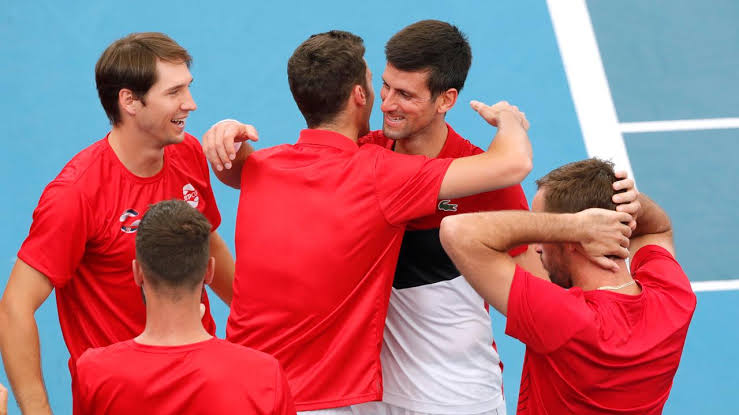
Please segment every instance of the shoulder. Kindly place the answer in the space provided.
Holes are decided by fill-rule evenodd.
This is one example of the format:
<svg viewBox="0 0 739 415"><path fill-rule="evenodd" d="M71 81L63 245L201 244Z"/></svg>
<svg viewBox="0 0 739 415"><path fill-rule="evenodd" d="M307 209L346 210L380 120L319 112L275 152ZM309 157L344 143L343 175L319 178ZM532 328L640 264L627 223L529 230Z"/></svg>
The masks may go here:
<svg viewBox="0 0 739 415"><path fill-rule="evenodd" d="M374 144L386 148L391 148L393 141L385 136L384 135L381 130L376 130L370 132L364 136L363 136L358 139L358 144L361 146L367 144Z"/></svg>
<svg viewBox="0 0 739 415"><path fill-rule="evenodd" d="M88 349L77 359L76 364L78 373L87 370L104 367L108 366L111 362L116 361L123 355L127 354L131 349L130 344L132 340L116 343L105 347L93 348Z"/></svg>
<svg viewBox="0 0 739 415"><path fill-rule="evenodd" d="M694 294L689 279L680 265L670 252L664 248L657 245L646 245L638 250L631 260L631 267L632 275L644 285L681 291L687 294L694 299Z"/></svg>
<svg viewBox="0 0 739 415"><path fill-rule="evenodd" d="M108 161L109 154L108 153L109 147L105 139L101 139L79 152L65 165L57 176L50 184L59 185L73 185L89 177L97 178L98 172L95 171L95 167L104 164Z"/></svg>
<svg viewBox="0 0 739 415"><path fill-rule="evenodd" d="M447 125L448 131L447 140L443 149L439 156L439 157L454 158L466 157L483 153L485 151L480 148L471 143L471 142L460 135L448 124Z"/></svg>

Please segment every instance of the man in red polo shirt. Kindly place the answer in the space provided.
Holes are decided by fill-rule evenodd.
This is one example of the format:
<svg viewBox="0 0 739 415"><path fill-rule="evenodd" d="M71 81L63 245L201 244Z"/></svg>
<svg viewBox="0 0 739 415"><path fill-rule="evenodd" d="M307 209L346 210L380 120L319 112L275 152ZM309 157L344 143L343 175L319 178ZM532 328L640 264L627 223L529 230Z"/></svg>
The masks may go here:
<svg viewBox="0 0 739 415"><path fill-rule="evenodd" d="M277 360L266 354L216 338L206 331L200 321L200 298L204 283L209 283L213 277L215 262L209 251L210 224L204 216L182 200L168 200L152 206L142 218L136 237L136 259L133 263L133 280L140 286L146 302L146 327L136 338L102 348L89 349L75 362L75 415L99 414L120 415L147 413L160 415L191 414L229 414L294 415L295 411L287 382Z"/></svg>
<svg viewBox="0 0 739 415"><path fill-rule="evenodd" d="M0 347L6 371L20 408L25 413L51 413L41 371L39 339L34 313L54 290L62 333L70 355L69 366L88 348L105 346L137 336L145 326L145 310L138 287L133 283L130 264L134 257L134 240L140 219L150 204L174 198L183 200L203 213L212 224L211 252L218 262L212 287L226 303L230 303L234 265L226 244L214 230L220 225L220 216L210 185L208 166L198 141L184 131L188 114L197 108L189 89L192 78L189 69L191 58L186 50L163 33L135 33L116 41L103 52L95 67L96 83L101 103L113 127L105 137L78 153L45 189L34 212L29 234L21 247L0 304ZM215 324L208 309L202 322L210 333L215 333ZM209 310L208 296L203 292L203 302Z"/></svg>
<svg viewBox="0 0 739 415"><path fill-rule="evenodd" d="M531 168L531 149L526 132L529 123L518 109L502 102L491 107L476 102L473 106L498 131L489 151L474 156L455 159L438 159L397 154L375 145L357 146L358 137L367 134L374 95L371 85L371 75L363 58L364 48L361 38L346 32L333 31L312 36L297 48L288 63L288 78L292 93L310 129L303 130L296 145L283 145L249 154L247 145L234 152L233 141L256 137L252 128L233 122L216 124L203 139L205 152L221 181L241 188L236 235L237 260L233 302L227 328L227 339L274 355L285 369L299 411L335 409L329 413L350 413L350 405L382 399L382 378L379 354L393 275L405 227L409 221L432 214L440 201L514 185L522 180ZM452 104L442 98L437 104L441 108Z"/></svg>
<svg viewBox="0 0 739 415"><path fill-rule="evenodd" d="M610 163L592 159L569 164L554 170L537 182L539 188L532 205L534 212L488 212L444 218L441 229L442 243L457 266L481 296L508 318L506 333L522 341L526 347L517 414L660 414L670 392L696 302L688 279L675 259L671 225L667 214L644 195L639 195L635 230L626 225L632 218L615 205L631 198L634 190L613 194L625 187L617 182ZM551 282L536 277L517 265L506 254L506 250L523 242L536 242L544 267L549 271ZM631 254L631 274L623 259Z"/></svg>

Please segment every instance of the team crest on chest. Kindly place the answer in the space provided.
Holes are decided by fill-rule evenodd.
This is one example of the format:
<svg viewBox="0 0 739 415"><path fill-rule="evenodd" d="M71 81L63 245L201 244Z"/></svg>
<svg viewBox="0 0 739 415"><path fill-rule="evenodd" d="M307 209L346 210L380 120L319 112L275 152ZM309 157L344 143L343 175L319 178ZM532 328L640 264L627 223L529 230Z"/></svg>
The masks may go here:
<svg viewBox="0 0 739 415"><path fill-rule="evenodd" d="M135 209L128 209L118 218L121 224L120 228L122 232L127 233L132 233L136 232L141 220L138 218L139 214Z"/></svg>
<svg viewBox="0 0 739 415"><path fill-rule="evenodd" d="M457 212L458 205L456 204L451 203L451 200L440 200L438 204L438 210L443 211Z"/></svg>
<svg viewBox="0 0 739 415"><path fill-rule="evenodd" d="M183 186L183 198L188 204L194 208L197 208L199 201L199 196L197 191L192 184L189 183Z"/></svg>

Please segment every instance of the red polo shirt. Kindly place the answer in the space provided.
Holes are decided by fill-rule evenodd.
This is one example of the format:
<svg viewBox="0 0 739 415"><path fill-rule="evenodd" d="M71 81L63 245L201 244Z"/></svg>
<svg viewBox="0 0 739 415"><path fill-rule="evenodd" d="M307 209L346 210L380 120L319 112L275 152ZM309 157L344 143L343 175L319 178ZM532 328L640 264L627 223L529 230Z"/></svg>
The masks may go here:
<svg viewBox="0 0 739 415"><path fill-rule="evenodd" d="M649 245L640 249L631 260L632 277L640 282L642 292L636 296L602 290L583 291L579 286L566 290L552 283L533 276L521 268L516 269L509 296L506 333L526 344L517 414L628 414L633 415L660 414L669 394L674 376L677 371L688 329L697 301L687 277L673 256L663 248L655 245Z"/></svg>
<svg viewBox="0 0 739 415"><path fill-rule="evenodd" d="M236 270L233 300L227 328L227 339L270 354L277 358L285 370L298 411L338 407L382 399L382 381L379 354L390 291L399 250L407 222L434 213L442 180L452 160L397 154L375 145L358 146L346 136L323 130L303 130L296 145L283 145L253 153L247 160L243 169L236 229Z"/></svg>

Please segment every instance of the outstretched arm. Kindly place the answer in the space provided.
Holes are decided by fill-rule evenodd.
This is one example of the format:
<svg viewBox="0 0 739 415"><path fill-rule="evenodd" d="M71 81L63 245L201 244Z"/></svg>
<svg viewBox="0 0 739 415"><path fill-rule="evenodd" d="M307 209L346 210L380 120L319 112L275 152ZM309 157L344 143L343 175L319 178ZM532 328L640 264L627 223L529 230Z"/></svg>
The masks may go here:
<svg viewBox="0 0 739 415"><path fill-rule="evenodd" d="M41 370L40 352L38 328L34 316L35 312L52 292L53 287L47 277L18 258L12 271L0 304L0 348L5 369L19 407L23 413L44 414L51 414L50 408Z"/></svg>
<svg viewBox="0 0 739 415"><path fill-rule="evenodd" d="M583 251L595 262L604 267L617 270L617 264L607 257L613 255L624 258L628 256L628 240L631 230L627 224L632 219L628 213L599 209L590 209L574 214L561 214L508 211L487 212L449 216L442 221L440 235L443 246L461 273L475 290L490 304L503 314L507 315L508 298L515 270L515 262L506 252L513 247L527 243L542 242L546 243L565 242L580 243Z"/></svg>
<svg viewBox="0 0 739 415"><path fill-rule="evenodd" d="M203 136L202 143L204 153L211 165L216 176L220 181L229 186L238 189L240 188L241 171L244 163L247 158L254 150L247 140L258 141L258 132L252 125L243 124L234 120L222 120L211 127Z"/></svg>
<svg viewBox="0 0 739 415"><path fill-rule="evenodd" d="M455 159L449 167L442 182L439 194L439 199L450 199L489 191L510 186L521 182L528 174L532 167L532 151L527 132L529 124L524 114L518 108L503 101L491 106L472 100L471 105L490 125L499 128L487 151L477 155Z"/></svg>

